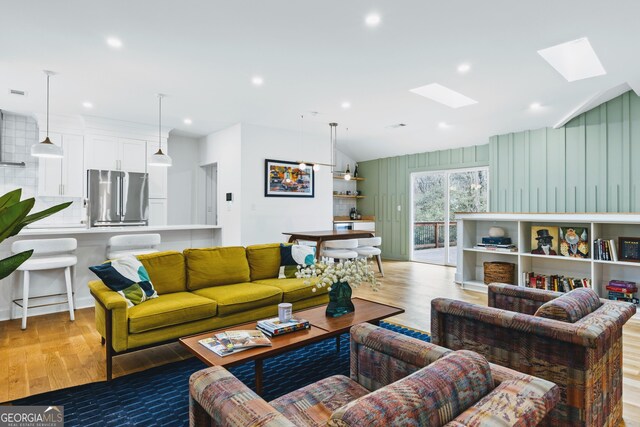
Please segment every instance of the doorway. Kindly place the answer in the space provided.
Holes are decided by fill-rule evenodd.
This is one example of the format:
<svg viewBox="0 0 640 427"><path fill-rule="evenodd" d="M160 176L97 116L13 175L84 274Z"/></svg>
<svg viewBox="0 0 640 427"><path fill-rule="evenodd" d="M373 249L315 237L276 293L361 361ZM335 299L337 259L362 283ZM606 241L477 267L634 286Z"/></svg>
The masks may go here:
<svg viewBox="0 0 640 427"><path fill-rule="evenodd" d="M455 266L457 262L457 226L455 212L486 212L488 208L488 168L475 168L471 169L450 170L433 172L421 172L411 174L411 193L412 197L411 210L411 261L444 265Z"/></svg>
<svg viewBox="0 0 640 427"><path fill-rule="evenodd" d="M218 225L217 192L217 164L213 163L202 167L204 171L205 189L204 206L205 210L204 214L205 224L210 225Z"/></svg>

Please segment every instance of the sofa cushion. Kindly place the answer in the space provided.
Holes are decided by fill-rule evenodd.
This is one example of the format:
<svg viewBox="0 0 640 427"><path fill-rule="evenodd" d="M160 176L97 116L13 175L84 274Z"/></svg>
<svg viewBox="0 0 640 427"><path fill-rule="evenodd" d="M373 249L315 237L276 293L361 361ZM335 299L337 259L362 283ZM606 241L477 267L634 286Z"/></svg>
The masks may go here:
<svg viewBox="0 0 640 427"><path fill-rule="evenodd" d="M297 426L324 426L331 415L335 410L356 399L369 393L366 389L353 380L341 375L336 375L319 381L280 397L270 402L271 406L284 415L289 420Z"/></svg>
<svg viewBox="0 0 640 427"><path fill-rule="evenodd" d="M545 303L536 310L535 316L562 321L570 323L574 323L594 311L599 308L602 304L597 294L593 289L587 288L577 288L559 297Z"/></svg>
<svg viewBox="0 0 640 427"><path fill-rule="evenodd" d="M441 426L449 422L491 391L494 387L490 366L486 359L476 353L462 350L447 355L428 366L402 379L377 390L340 408L333 413L328 425L416 425Z"/></svg>
<svg viewBox="0 0 640 427"><path fill-rule="evenodd" d="M282 300L282 292L280 289L270 286L252 283L239 283L237 284L216 286L197 290L193 292L194 294L211 299L216 301L218 306L218 315L224 316L266 306L279 304Z"/></svg>
<svg viewBox="0 0 640 427"><path fill-rule="evenodd" d="M274 278L278 278L278 272L280 264L280 243L275 243L273 244L265 244L248 246L246 249L246 253L250 269L250 275L251 281Z"/></svg>
<svg viewBox="0 0 640 427"><path fill-rule="evenodd" d="M316 296L328 293L328 286L318 289L315 286L303 284L305 279L299 279L295 278L293 279L268 279L255 281L254 283L277 287L283 292L283 302L292 303Z"/></svg>
<svg viewBox="0 0 640 427"><path fill-rule="evenodd" d="M216 248L186 249L184 252L187 268L187 286L189 290L195 290L213 286L241 283L250 281L250 271L244 247L214 247Z"/></svg>
<svg viewBox="0 0 640 427"><path fill-rule="evenodd" d="M128 309L129 327L129 333L138 333L161 328L168 326L181 324L216 316L216 311L217 305L216 301L186 292L178 292L174 293L161 295L157 298L147 301L143 304Z"/></svg>
<svg viewBox="0 0 640 427"><path fill-rule="evenodd" d="M182 253L174 251L165 251L156 253L140 255L136 256L148 272L156 290L160 294L186 291L186 274L184 257Z"/></svg>

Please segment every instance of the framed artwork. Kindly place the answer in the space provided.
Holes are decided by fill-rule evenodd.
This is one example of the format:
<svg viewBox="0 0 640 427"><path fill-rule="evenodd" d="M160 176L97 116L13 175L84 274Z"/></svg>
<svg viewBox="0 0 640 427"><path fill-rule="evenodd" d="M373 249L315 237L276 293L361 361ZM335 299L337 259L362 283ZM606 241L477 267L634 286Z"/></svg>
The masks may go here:
<svg viewBox="0 0 640 427"><path fill-rule="evenodd" d="M544 255L558 255L558 227L552 226L531 226L531 254Z"/></svg>
<svg viewBox="0 0 640 427"><path fill-rule="evenodd" d="M585 227L560 227L559 237L560 237L559 245L560 255L567 257L580 258L589 258L590 242L589 243L588 229Z"/></svg>
<svg viewBox="0 0 640 427"><path fill-rule="evenodd" d="M311 165L303 169L299 169L299 163L279 160L265 159L265 197L314 197L315 174Z"/></svg>
<svg viewBox="0 0 640 427"><path fill-rule="evenodd" d="M640 238L634 237L619 237L619 246L618 257L619 261L640 262Z"/></svg>

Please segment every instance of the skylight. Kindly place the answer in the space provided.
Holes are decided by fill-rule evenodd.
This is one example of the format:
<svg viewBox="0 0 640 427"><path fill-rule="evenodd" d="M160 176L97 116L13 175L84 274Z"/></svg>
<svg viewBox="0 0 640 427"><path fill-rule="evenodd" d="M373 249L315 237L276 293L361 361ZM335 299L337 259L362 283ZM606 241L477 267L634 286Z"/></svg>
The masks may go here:
<svg viewBox="0 0 640 427"><path fill-rule="evenodd" d="M432 100L453 108L458 108L478 103L476 101L458 92L436 83L433 83L428 85L422 86L409 91L422 96L423 96Z"/></svg>
<svg viewBox="0 0 640 427"><path fill-rule="evenodd" d="M570 82L598 76L606 74L606 71L592 47L587 37L585 37L537 51L546 61L568 81Z"/></svg>

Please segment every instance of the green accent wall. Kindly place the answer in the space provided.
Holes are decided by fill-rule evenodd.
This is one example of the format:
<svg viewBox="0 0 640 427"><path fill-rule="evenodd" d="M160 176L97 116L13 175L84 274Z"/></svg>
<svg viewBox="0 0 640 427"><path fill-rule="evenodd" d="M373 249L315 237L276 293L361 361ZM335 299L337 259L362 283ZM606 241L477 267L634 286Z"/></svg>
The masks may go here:
<svg viewBox="0 0 640 427"><path fill-rule="evenodd" d="M640 212L640 99L634 92L630 91L578 116L559 129L545 128L493 136L486 145L393 157L358 163L361 176L366 178L358 187L366 197L358 202L358 209L364 214L376 216L376 233L383 238L383 257L404 260L409 258L409 214L410 174L414 172L489 166L490 196L490 211L503 212Z"/></svg>
<svg viewBox="0 0 640 427"><path fill-rule="evenodd" d="M360 176L366 179L357 184L365 198L358 201L358 208L363 214L376 216L376 234L383 237L382 246L383 256L388 259L394 259L405 260L409 259L410 201L410 174L416 172L469 168L489 165L489 144L470 147L407 155L368 161L358 163ZM401 210L396 210L399 205Z"/></svg>
<svg viewBox="0 0 640 427"><path fill-rule="evenodd" d="M490 210L504 212L636 212L640 209L640 99L634 92L627 92L575 118L559 129L545 128L490 137Z"/></svg>

